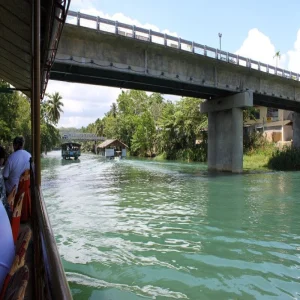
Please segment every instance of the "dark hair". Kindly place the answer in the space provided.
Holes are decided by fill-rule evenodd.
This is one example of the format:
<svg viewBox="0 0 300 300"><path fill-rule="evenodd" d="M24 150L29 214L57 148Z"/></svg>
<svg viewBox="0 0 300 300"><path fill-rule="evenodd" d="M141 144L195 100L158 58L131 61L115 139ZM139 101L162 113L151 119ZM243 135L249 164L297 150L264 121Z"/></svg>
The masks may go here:
<svg viewBox="0 0 300 300"><path fill-rule="evenodd" d="M22 136L18 136L14 138L13 143L14 145L18 145L19 147L23 147L25 142L24 137Z"/></svg>

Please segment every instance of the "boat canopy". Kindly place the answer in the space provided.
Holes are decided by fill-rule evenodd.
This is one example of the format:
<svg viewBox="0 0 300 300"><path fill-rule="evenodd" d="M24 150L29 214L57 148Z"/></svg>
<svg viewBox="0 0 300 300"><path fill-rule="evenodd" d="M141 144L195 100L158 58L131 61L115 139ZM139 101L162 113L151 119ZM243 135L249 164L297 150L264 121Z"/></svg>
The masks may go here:
<svg viewBox="0 0 300 300"><path fill-rule="evenodd" d="M81 148L81 144L78 143L69 142L61 144L62 149L67 149L69 147L76 148L80 149Z"/></svg>

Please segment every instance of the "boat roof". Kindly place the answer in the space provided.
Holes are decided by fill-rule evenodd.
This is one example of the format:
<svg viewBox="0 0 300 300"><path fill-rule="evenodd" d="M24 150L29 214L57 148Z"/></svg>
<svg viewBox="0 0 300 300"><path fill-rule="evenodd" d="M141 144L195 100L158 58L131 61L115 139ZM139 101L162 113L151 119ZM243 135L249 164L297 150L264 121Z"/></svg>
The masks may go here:
<svg viewBox="0 0 300 300"><path fill-rule="evenodd" d="M97 146L99 148L105 148L109 146L114 143L116 143L120 144L126 148L128 148L128 146L119 140L117 139L108 139L106 140L102 143Z"/></svg>
<svg viewBox="0 0 300 300"><path fill-rule="evenodd" d="M0 78L11 85L17 90L21 91L29 97L31 96L32 57L33 59L32 48L33 37L32 30L32 1L8 0L1 0L0 9L0 42ZM61 12L63 7L69 8L70 1L62 3L60 0L40 0L41 8L41 30L40 35L41 63L40 67L41 81L41 98L43 98L49 77L50 69L54 61L66 14Z"/></svg>
<svg viewBox="0 0 300 300"><path fill-rule="evenodd" d="M70 145L80 147L81 147L81 144L72 142L65 142L67 143L62 143L61 146L67 145L65 146Z"/></svg>

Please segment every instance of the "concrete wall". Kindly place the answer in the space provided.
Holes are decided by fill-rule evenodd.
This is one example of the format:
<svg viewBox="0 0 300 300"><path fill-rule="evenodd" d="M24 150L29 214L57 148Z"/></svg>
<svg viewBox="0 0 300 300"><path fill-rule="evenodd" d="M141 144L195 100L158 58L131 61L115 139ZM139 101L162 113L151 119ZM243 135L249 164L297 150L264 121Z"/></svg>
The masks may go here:
<svg viewBox="0 0 300 300"><path fill-rule="evenodd" d="M287 125L283 127L283 135L284 141L291 141L293 138L293 130L292 125Z"/></svg>
<svg viewBox="0 0 300 300"><path fill-rule="evenodd" d="M277 126L277 123L274 123L275 122L281 121L284 120L292 120L292 111L286 110L278 109L278 117L271 117L271 118L267 116L268 109L267 107L257 106L255 107L258 111L259 109L260 117L255 120L248 120L244 123L247 125L260 124L265 124L270 127L273 122L275 126Z"/></svg>
<svg viewBox="0 0 300 300"><path fill-rule="evenodd" d="M277 142L282 140L282 131L281 129L279 130L266 130L264 131L264 135L267 141L272 142Z"/></svg>
<svg viewBox="0 0 300 300"><path fill-rule="evenodd" d="M244 123L247 125L256 125L260 127L264 126L264 134L267 140L271 142L275 142L283 140L284 141L291 141L293 134L293 130L291 125L283 125L283 121L287 121L288 120L292 121L292 116L293 112L279 109L278 112L278 117L267 117L267 113L268 107L256 107L260 112L260 118L253 120L249 120Z"/></svg>

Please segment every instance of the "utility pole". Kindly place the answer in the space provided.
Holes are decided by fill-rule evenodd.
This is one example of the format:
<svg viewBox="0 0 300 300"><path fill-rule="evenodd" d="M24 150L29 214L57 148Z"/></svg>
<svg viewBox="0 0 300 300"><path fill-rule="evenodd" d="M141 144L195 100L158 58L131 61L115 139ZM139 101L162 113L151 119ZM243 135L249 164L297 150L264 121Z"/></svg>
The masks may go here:
<svg viewBox="0 0 300 300"><path fill-rule="evenodd" d="M219 39L219 43L220 47L219 45L220 53L220 60L221 58L221 43L222 33L218 33Z"/></svg>

